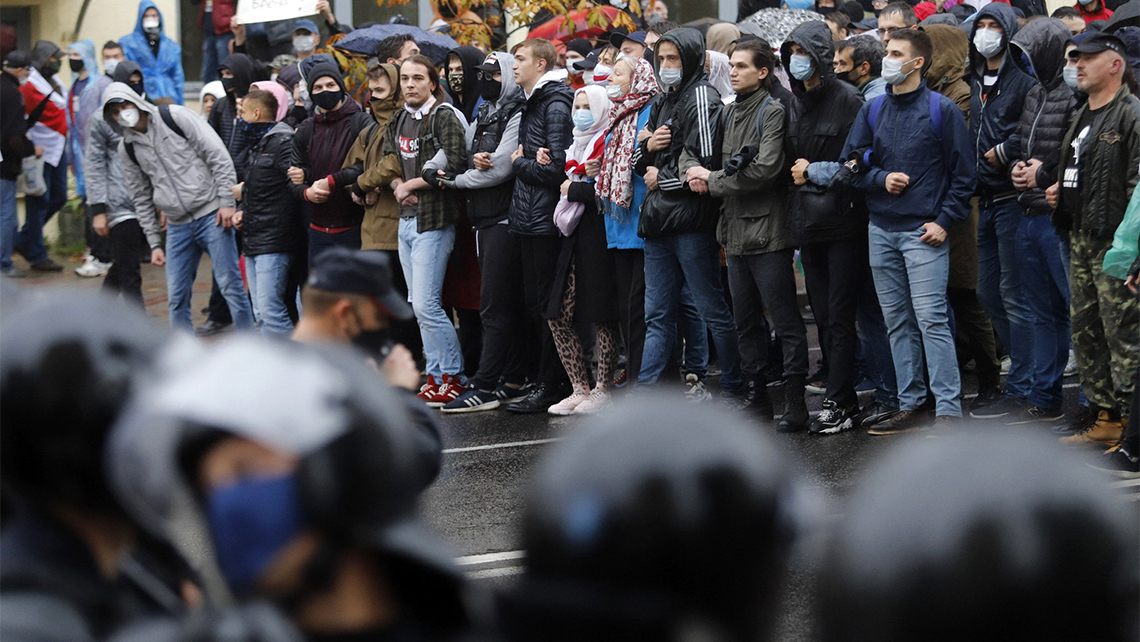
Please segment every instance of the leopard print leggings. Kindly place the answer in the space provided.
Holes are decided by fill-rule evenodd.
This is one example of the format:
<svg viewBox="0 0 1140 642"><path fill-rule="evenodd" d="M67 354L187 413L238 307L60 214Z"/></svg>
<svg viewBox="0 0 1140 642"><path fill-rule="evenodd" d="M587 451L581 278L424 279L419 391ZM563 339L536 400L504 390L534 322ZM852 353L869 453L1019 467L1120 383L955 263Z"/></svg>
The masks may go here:
<svg viewBox="0 0 1140 642"><path fill-rule="evenodd" d="M558 318L548 321L559 356L573 386L577 390L589 387L589 380L580 339L573 327L573 313L576 297L576 287L575 266L571 264ZM607 389L613 385L619 353L619 323L613 323L596 324L596 353L598 364L597 382Z"/></svg>

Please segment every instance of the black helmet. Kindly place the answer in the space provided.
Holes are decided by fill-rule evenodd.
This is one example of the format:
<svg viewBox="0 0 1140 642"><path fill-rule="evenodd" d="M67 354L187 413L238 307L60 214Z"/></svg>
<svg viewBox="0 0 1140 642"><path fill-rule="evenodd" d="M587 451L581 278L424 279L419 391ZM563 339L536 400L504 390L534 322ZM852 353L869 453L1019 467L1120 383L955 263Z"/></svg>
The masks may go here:
<svg viewBox="0 0 1140 642"><path fill-rule="evenodd" d="M228 593L204 543L211 541L200 493L195 484L198 463L211 445L224 436L240 436L299 459L296 486L301 520L305 529L323 534L330 545L368 547L416 568L421 585L428 576L456 586L460 577L448 552L414 520L414 509L421 487L414 433L402 402L356 354L331 347L319 348L292 343L267 342L251 337L241 337L207 348L144 392L124 413L108 444L107 457L114 491L134 518L157 536L171 543L202 570L209 592L224 602ZM337 549L317 555L330 566L339 560Z"/></svg>
<svg viewBox="0 0 1140 642"><path fill-rule="evenodd" d="M673 639L698 631L715 640L755 640L765 634L773 622L778 590L797 528L794 520L801 494L782 453L738 417L720 410L657 398L637 401L597 420L593 428L555 447L539 468L525 514L521 540L527 553L525 573L516 589L501 601L503 624L509 638L585 640Z"/></svg>
<svg viewBox="0 0 1140 642"><path fill-rule="evenodd" d="M0 335L0 406L3 412L0 433L0 477L5 488L34 501L53 501L105 513L120 512L105 480L102 452L112 424L137 387L138 380L150 371L168 334L136 309L92 293L68 291L24 301L25 307L5 316Z"/></svg>
<svg viewBox="0 0 1140 642"><path fill-rule="evenodd" d="M850 498L820 579L823 640L827 642L867 641L884 642L988 640L1060 641L1079 640L1135 640L1138 631L1137 608L1140 603L1135 512L1115 496L1107 483L1077 458L1043 436L1003 430L912 442L889 454L875 466Z"/></svg>

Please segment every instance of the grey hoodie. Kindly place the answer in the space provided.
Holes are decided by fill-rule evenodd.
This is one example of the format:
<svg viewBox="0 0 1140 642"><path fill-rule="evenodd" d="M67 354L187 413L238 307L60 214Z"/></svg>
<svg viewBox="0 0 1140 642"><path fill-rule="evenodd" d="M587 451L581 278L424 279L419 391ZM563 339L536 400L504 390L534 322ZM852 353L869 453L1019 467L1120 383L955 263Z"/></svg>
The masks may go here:
<svg viewBox="0 0 1140 642"><path fill-rule="evenodd" d="M513 177L514 169L509 157L517 149L521 114L521 109L508 121L496 150L491 155L492 168L485 171L470 169L456 177L456 186L461 189L473 189L490 187L501 184ZM494 60L500 65L502 86L499 100L487 104L488 115L496 113L503 104L513 104L522 99L521 89L515 81L513 70L514 56L503 52L494 52ZM475 118L476 122L471 123L466 132L466 141L470 152L479 119ZM518 96L512 96L517 92Z"/></svg>
<svg viewBox="0 0 1140 642"><path fill-rule="evenodd" d="M226 147L213 129L195 112L177 105L169 106L171 116L185 134L185 138L169 128L160 116L158 107L146 101L124 84L116 82L109 85L104 94L105 102L116 99L130 102L148 115L147 131L125 130L104 112L104 121L124 138L120 151L124 177L141 223L146 230L151 223L158 229L157 208L161 209L170 225L183 225L214 213L219 208L236 206L230 188L237 183L234 166ZM137 163L131 160L125 148L126 143L132 143Z"/></svg>

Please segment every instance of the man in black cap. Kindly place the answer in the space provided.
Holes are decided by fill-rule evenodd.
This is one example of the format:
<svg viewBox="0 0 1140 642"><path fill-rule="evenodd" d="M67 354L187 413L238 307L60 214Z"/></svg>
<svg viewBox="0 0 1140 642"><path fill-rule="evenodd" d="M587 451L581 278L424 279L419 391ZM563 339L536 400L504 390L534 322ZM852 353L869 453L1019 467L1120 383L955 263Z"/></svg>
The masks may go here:
<svg viewBox="0 0 1140 642"><path fill-rule="evenodd" d="M19 87L28 81L32 65L31 55L23 51L13 51L4 59L0 76L0 155L4 159L0 166L0 273L7 277L24 277L25 273L13 265L11 258L19 224L17 216L16 181L22 171L22 159L32 155L40 157L44 154L43 148L32 143L27 136L28 125L25 116L25 103Z"/></svg>
<svg viewBox="0 0 1140 642"><path fill-rule="evenodd" d="M583 76L584 69L575 66L575 64L584 60L592 50L592 46L589 41L582 38L576 38L566 43L565 62L565 67L569 75L569 83L572 88L576 90L585 86L585 82Z"/></svg>
<svg viewBox="0 0 1140 642"><path fill-rule="evenodd" d="M1140 165L1140 103L1122 81L1127 69L1126 48L1121 40L1113 34L1093 34L1067 54L1076 61L1078 88L1089 97L1077 113L1061 144L1060 181L1047 189L1046 198L1055 209L1054 222L1061 229L1070 229L1071 249L1070 285L1072 341L1084 394L1097 413L1097 421L1083 433L1061 439L1068 444L1112 447L1121 436L1128 419L1129 400L1136 383L1135 375L1140 357L1140 332L1136 299L1121 280L1105 272L1102 264L1137 184Z"/></svg>

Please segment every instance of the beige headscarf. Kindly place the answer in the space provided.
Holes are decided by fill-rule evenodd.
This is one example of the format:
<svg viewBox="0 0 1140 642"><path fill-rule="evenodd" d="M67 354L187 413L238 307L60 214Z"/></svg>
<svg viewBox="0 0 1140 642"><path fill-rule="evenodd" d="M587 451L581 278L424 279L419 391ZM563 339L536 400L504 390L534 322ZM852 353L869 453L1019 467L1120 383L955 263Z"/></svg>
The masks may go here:
<svg viewBox="0 0 1140 642"><path fill-rule="evenodd" d="M741 33L739 29L735 24L729 23L718 23L709 27L706 36L706 49L720 52L727 55L730 44L741 37Z"/></svg>

